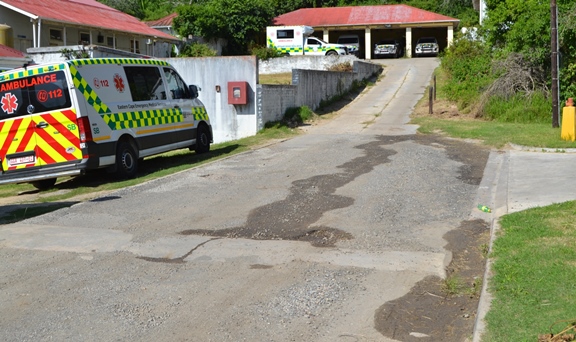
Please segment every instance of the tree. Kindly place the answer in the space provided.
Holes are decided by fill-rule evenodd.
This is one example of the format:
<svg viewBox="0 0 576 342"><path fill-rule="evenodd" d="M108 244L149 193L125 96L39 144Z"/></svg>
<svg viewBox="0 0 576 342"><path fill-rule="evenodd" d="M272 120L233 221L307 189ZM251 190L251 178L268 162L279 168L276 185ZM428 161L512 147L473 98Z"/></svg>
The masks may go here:
<svg viewBox="0 0 576 342"><path fill-rule="evenodd" d="M169 1L161 0L98 0L99 2L123 12L131 15L142 20L153 20L158 19L174 12L174 8L183 3L188 3L188 1L180 0L173 0Z"/></svg>
<svg viewBox="0 0 576 342"><path fill-rule="evenodd" d="M174 21L174 28L181 35L185 37L190 35L203 37L207 39L225 38L228 42L228 54L243 54L247 52L250 44L255 41L257 36L266 26L270 25L274 14L274 9L271 3L266 0L211 0L201 4L184 5L178 8L178 16Z"/></svg>
<svg viewBox="0 0 576 342"><path fill-rule="evenodd" d="M500 49L505 53L520 53L537 68L542 68L546 75L551 75L551 15L550 2L537 0L486 0L488 15L484 27L487 33L487 42L495 48ZM556 2L558 7L558 23L559 49L561 58L560 71L560 91L564 98L573 96L576 91L576 64L572 62L576 57L576 40L574 18L574 13L576 6L572 0L561 0ZM547 80L551 84L551 77Z"/></svg>

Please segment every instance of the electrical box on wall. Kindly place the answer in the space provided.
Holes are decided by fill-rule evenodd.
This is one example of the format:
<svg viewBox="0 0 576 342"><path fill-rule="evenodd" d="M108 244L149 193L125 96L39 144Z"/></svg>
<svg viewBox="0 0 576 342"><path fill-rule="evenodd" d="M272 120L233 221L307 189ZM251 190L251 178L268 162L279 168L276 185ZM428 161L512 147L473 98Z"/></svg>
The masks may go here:
<svg viewBox="0 0 576 342"><path fill-rule="evenodd" d="M236 105L243 105L247 104L247 82L242 81L240 82L228 82L228 103Z"/></svg>

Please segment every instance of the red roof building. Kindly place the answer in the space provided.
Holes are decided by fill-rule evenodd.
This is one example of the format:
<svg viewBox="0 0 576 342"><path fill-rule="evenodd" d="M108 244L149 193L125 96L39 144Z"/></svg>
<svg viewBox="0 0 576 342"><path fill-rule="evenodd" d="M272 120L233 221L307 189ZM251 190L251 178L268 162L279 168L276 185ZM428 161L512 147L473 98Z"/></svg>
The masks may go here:
<svg viewBox="0 0 576 342"><path fill-rule="evenodd" d="M18 50L12 48L5 45L0 44L0 58L25 58L26 54Z"/></svg>
<svg viewBox="0 0 576 342"><path fill-rule="evenodd" d="M178 35L174 32L173 25L173 21L178 15L177 13L173 13L169 15L159 19L157 20L144 22L150 27L156 29L173 36L177 36Z"/></svg>
<svg viewBox="0 0 576 342"><path fill-rule="evenodd" d="M4 31L4 40L18 50L24 51L28 48L35 48L53 46L86 45L95 44L136 53L145 53L144 49L147 42L160 41L173 43L179 41L175 37L150 27L134 17L93 0L1 0L0 5L0 21L8 26L9 30Z"/></svg>
<svg viewBox="0 0 576 342"><path fill-rule="evenodd" d="M11 69L17 68L22 66L25 64L32 62L31 58L22 52L2 44L0 44L0 72Z"/></svg>
<svg viewBox="0 0 576 342"><path fill-rule="evenodd" d="M453 31L459 24L459 20L454 18L406 5L394 5L354 6L323 8L304 8L278 16L272 22L277 26L295 26L300 25L311 26L317 31L321 31L321 38L326 41L333 42L337 41L338 36L343 35L357 34L364 44L364 53L367 59L371 58L372 43L387 38L399 39L405 41L407 57L411 55L412 47L419 37L432 36L436 37L442 49L450 44L453 38Z"/></svg>

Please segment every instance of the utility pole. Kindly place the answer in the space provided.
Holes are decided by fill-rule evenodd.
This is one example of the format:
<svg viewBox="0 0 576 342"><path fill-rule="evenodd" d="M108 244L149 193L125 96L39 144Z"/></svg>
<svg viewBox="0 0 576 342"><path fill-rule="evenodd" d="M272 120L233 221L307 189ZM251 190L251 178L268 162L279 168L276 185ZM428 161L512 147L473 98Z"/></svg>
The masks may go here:
<svg viewBox="0 0 576 342"><path fill-rule="evenodd" d="M552 77L552 127L555 128L559 127L559 89L558 66L558 41L557 18L557 4L556 0L551 0L551 55Z"/></svg>

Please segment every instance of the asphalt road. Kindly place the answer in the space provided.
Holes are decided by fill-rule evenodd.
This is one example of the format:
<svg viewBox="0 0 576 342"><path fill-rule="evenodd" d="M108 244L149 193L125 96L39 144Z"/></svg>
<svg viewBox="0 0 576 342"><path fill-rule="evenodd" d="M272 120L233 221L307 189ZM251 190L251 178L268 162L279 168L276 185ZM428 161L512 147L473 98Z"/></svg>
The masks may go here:
<svg viewBox="0 0 576 342"><path fill-rule="evenodd" d="M419 281L428 276L443 277L451 256L443 236L470 217L488 154L476 145L415 134L416 127L406 124L412 108L423 95L438 60L430 58L379 61L387 65L385 77L349 105L331 122L310 128L304 135L115 193L12 225L0 225L0 341L395 341L375 329L377 308L405 294Z"/></svg>

